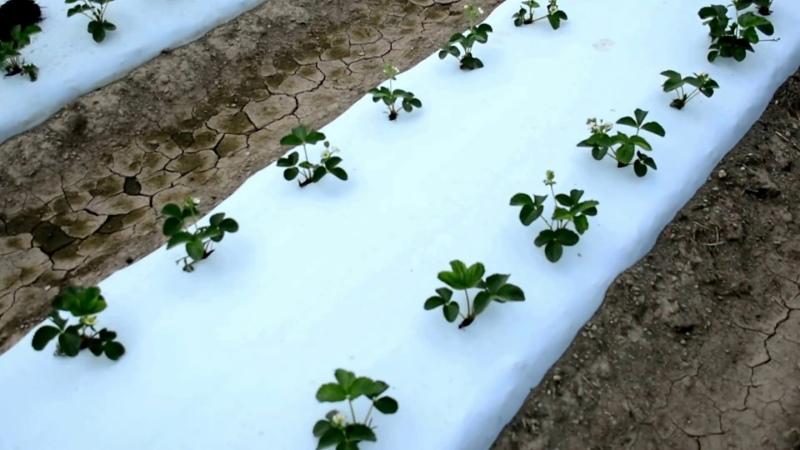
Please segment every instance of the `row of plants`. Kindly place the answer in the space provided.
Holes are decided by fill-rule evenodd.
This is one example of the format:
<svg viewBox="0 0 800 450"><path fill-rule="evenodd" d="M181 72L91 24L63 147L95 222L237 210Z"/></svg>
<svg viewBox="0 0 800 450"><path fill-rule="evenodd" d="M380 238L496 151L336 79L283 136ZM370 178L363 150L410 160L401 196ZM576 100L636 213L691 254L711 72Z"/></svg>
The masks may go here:
<svg viewBox="0 0 800 450"><path fill-rule="evenodd" d="M323 403L346 403L349 413L334 408L313 425L312 433L318 440L318 449L334 447L338 450L358 449L360 443L377 441L374 413L393 414L399 410L399 402L384 393L390 388L385 382L361 376L343 369L334 371L335 382L325 383L317 390L316 399ZM98 287L66 287L53 301L49 322L34 333L32 347L41 351L52 341L56 342L55 355L73 357L87 349L94 355L118 361L126 352L113 330L98 327L98 317L108 306ZM517 193L510 198L510 206L519 207L519 220L525 227L541 221L543 226L532 243L542 249L547 260L554 263L562 258L565 248L575 246L589 229L589 220L598 214L599 201L584 198L584 191L577 189L557 193L555 172L547 170L543 182L547 192L540 194ZM459 330L468 327L493 303L525 302L525 294L519 286L509 283L510 275L498 273L487 276L485 266L479 262L469 265L454 259L449 268L436 276L444 285L423 303L423 310L440 310L448 323L458 322ZM637 108L632 115L623 117L612 123L592 118L586 120L591 135L576 145L581 148L590 148L592 157L598 160L609 158L616 161L618 169L631 166L639 178L658 167L649 154L654 148L642 133L664 137L667 131L657 122L647 120L649 112ZM192 272L196 264L210 256L226 234L238 232L239 224L223 212L210 216L208 225L199 226L199 200L187 197L182 204L166 204L161 211L165 219L162 229L168 248L183 245L186 255L177 261L186 272ZM281 145L302 149L292 151L277 161L287 181L297 180L301 188L320 181L329 174L343 181L349 180L347 172L341 167L342 159L323 133L301 124L280 140ZM466 6L470 27L466 33L453 35L439 55L441 59L451 55L459 58L461 69L470 70L483 67L483 62L471 54L475 43L486 43L492 28L487 24L478 24L477 19L483 12L478 8ZM669 105L680 110L697 95L711 97L719 85L704 72L685 77L673 69L661 72L665 79L662 89L677 96ZM399 71L395 66L385 66L388 87L377 87L370 91L375 102L384 102L391 120L396 120L400 111L411 112L423 105L412 92L393 88ZM736 33L752 44L753 29L769 34L764 22L754 22L752 10L738 14L734 24L724 23L719 7L700 11L701 18L710 18L712 30ZM515 26L523 26L547 19L554 30L568 17L553 0L548 1L547 15L537 16L534 10L540 6L536 1L528 0L514 17ZM712 32L712 52L718 57L744 58L721 33L717 38ZM754 6L760 14L767 14L771 2L739 1L733 5L737 13ZM13 30L18 51L31 40L29 36L39 31L37 27ZM102 6L99 21L109 0L82 0L71 15L91 11L84 6L91 3ZM317 163L309 157L309 147L322 142L324 147ZM356 403L360 398L368 406L365 413L356 414ZM614 130L615 125L625 127L626 132ZM113 29L101 26L104 32Z"/></svg>

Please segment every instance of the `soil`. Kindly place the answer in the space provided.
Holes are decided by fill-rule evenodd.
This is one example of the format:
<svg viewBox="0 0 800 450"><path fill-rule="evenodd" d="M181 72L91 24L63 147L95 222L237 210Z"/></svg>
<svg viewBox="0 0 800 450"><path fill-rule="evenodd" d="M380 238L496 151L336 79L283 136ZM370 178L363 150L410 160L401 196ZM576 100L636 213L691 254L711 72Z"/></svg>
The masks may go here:
<svg viewBox="0 0 800 450"><path fill-rule="evenodd" d="M581 449L800 449L800 222L800 73L782 87L766 112L734 150L719 164L705 185L664 230L650 254L618 278L607 293L604 304L539 386L533 390L519 413L498 438L493 450Z"/></svg>
<svg viewBox="0 0 800 450"><path fill-rule="evenodd" d="M404 70L431 53L455 31L464 27L462 0L271 0L191 44L165 53L123 79L77 100L40 126L0 144L0 353L11 346L46 314L51 297L66 283L93 284L163 244L158 212L163 204L190 196L201 198L204 212L223 199L252 174L283 154L277 140L299 122L318 128L334 118L381 80L381 66L388 61ZM800 304L798 212L800 197L800 77L794 76L778 94L763 118L715 171L708 183L665 230L652 253L613 283L602 308L526 402L518 416L499 437L494 449L653 448L800 448ZM472 1L489 12L500 0Z"/></svg>
<svg viewBox="0 0 800 450"><path fill-rule="evenodd" d="M207 211L235 190L245 179L283 154L279 139L299 123L318 128L332 120L383 79L382 67L389 62L404 71L435 51L454 32L466 27L462 0L270 0L188 45L165 53L119 81L78 99L40 126L0 144L0 354L45 316L52 298L66 283L90 285L163 245L158 214L164 204L190 196L202 199L201 211ZM500 0L472 1L489 12Z"/></svg>

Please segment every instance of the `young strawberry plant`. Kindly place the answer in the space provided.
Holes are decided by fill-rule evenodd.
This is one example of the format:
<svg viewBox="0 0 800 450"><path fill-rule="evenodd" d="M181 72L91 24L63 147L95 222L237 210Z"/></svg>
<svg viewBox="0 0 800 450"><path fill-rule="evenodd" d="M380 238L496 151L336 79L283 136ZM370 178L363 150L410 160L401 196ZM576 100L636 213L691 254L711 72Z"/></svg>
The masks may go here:
<svg viewBox="0 0 800 450"><path fill-rule="evenodd" d="M50 314L49 318L52 325L43 325L34 333L32 345L35 350L40 351L46 347L50 341L57 338L56 356L76 357L84 348L96 356L104 355L111 360L117 360L126 353L124 346L115 340L118 334L105 328L97 330L97 315L107 308L107 304L98 287L67 287L53 300L54 311ZM77 323L69 324L68 318L62 318L59 311L68 312L73 318L77 319Z"/></svg>
<svg viewBox="0 0 800 450"><path fill-rule="evenodd" d="M436 295L427 299L424 304L424 310L432 310L441 307L445 320L452 323L460 316L461 320L458 328L462 329L472 324L479 314L483 312L492 301L503 303L510 301L525 301L524 292L517 286L507 282L511 275L499 274L494 274L484 278L485 270L483 263L476 263L468 267L460 260L450 261L451 271L443 271L438 274L438 279L448 286L435 289ZM458 302L453 299L453 290L464 292L465 300L465 307L463 312ZM471 301L469 291L475 289L479 290Z"/></svg>
<svg viewBox="0 0 800 450"><path fill-rule="evenodd" d="M67 16L71 17L77 14L81 14L85 16L89 19L87 30L92 36L95 42L99 43L104 41L108 32L116 30L116 26L106 19L107 7L112 0L65 0L65 3L69 5L75 4L75 6L70 7L67 12Z"/></svg>
<svg viewBox="0 0 800 450"><path fill-rule="evenodd" d="M163 207L162 214L167 217L163 225L163 234L168 237L167 248L169 249L177 245L184 244L187 256L181 258L176 262L183 263L183 270L191 273L194 269L194 264L210 256L214 252L212 244L222 241L226 232L233 233L238 231L239 225L234 219L225 217L225 213L218 213L211 216L209 220L209 225L200 227L196 223L199 217L199 212L197 208L199 201L187 197L182 206L171 202Z"/></svg>
<svg viewBox="0 0 800 450"><path fill-rule="evenodd" d="M656 122L645 122L648 112L637 108L633 117L627 116L620 119L615 123L635 128L635 132L632 136L618 131L613 137L609 133L613 127L612 124L593 118L586 120L592 135L576 145L580 147L587 147L592 149L591 155L597 160L602 160L606 155L617 161L618 168L626 167L632 164L636 175L640 177L645 176L649 168L656 170L657 166L653 158L644 153L644 151L652 151L652 147L648 141L639 135L641 131L647 131L663 138L666 133L662 126Z"/></svg>
<svg viewBox="0 0 800 450"><path fill-rule="evenodd" d="M477 25L477 21L484 11L481 8L470 5L465 5L466 14L470 26L466 33L457 33L452 35L446 45L439 51L438 55L440 59L445 59L449 54L459 59L461 70L472 70L481 68L484 66L481 60L473 56L473 46L477 43L485 44L488 40L488 34L493 31L491 26L485 23Z"/></svg>
<svg viewBox="0 0 800 450"><path fill-rule="evenodd" d="M397 100L401 98L401 106L403 110L410 113L415 108L421 108L422 104L420 100L416 98L414 94L408 91L397 89L393 89L392 81L396 81L396 76L399 72L398 67L388 64L384 66L383 72L388 78L388 87L380 87L370 90L369 93L373 95L373 102L383 101L388 108L389 114L388 116L390 121L396 120L398 116L398 111L396 105Z"/></svg>
<svg viewBox="0 0 800 450"><path fill-rule="evenodd" d="M338 150L332 149L324 134L301 125L292 129L291 133L283 137L280 141L281 145L292 146L302 145L304 160L300 161L299 153L295 151L277 161L277 166L286 168L283 175L287 181L295 180L299 175L303 177L299 182L299 187L304 187L312 183L318 182L329 173L339 179L344 181L348 179L347 171L338 166L343 159L334 155ZM310 163L306 145L313 145L324 140L324 147L319 164Z"/></svg>
<svg viewBox="0 0 800 450"><path fill-rule="evenodd" d="M33 82L37 80L38 76L38 67L31 63L27 63L21 55L21 50L30 43L30 36L41 31L40 27L36 25L28 25L23 28L19 25L15 25L10 31L11 41L0 41L0 66L5 72L6 77L18 75L22 75L26 76Z"/></svg>
<svg viewBox="0 0 800 450"><path fill-rule="evenodd" d="M390 387L385 382L364 377L358 377L352 372L342 369L336 369L335 374L336 383L323 384L318 390L316 394L317 401L335 403L347 401L350 414L349 418L343 413L337 410L332 410L325 415L325 419L320 420L313 426L313 435L319 439L317 449L322 449L336 446L336 450L358 450L358 444L362 442L376 442L377 438L373 424L372 412L376 410L384 414L395 414L398 410L398 402L391 397L382 395ZM353 402L362 396L371 403L362 420L358 419Z"/></svg>
<svg viewBox="0 0 800 450"><path fill-rule="evenodd" d="M719 57L732 58L737 61L743 61L746 57L748 51L755 52L753 45L761 41L759 32L767 36L773 35L774 31L773 24L767 19L758 15L750 9L754 4L754 0L734 0L732 4L735 15L734 19L729 16L729 7L724 5L712 5L701 8L698 13L704 24L708 26L711 41L707 58L710 63L714 61Z"/></svg>
<svg viewBox="0 0 800 450"><path fill-rule="evenodd" d="M510 199L510 206L521 206L519 218L523 225L528 226L538 219L542 220L547 228L541 231L534 241L535 247L544 247L545 256L551 262L556 263L562 256L564 247L577 245L581 237L589 228L588 218L596 215L599 202L592 200L581 200L585 191L574 189L567 194L563 193L555 194L553 186L556 185L554 172L547 170L544 184L550 189L550 195L530 195L523 193L517 193ZM546 200L551 197L554 201L554 209L550 220L546 219L543 214Z"/></svg>
<svg viewBox="0 0 800 450"><path fill-rule="evenodd" d="M536 18L533 11L541 5L535 0L525 0L522 3L518 12L513 15L514 25L518 27L525 25L533 24L539 20L547 19L553 30L557 30L561 26L561 22L568 20L567 14L558 8L557 0L548 0L547 14Z"/></svg>
<svg viewBox="0 0 800 450"><path fill-rule="evenodd" d="M713 96L715 89L719 88L718 83L705 73L696 73L692 76L683 77L680 73L673 70L667 70L660 73L667 78L662 85L664 92L676 92L677 98L670 103L671 107L680 110L693 98L699 94L709 97ZM683 88L688 85L696 89L687 94Z"/></svg>

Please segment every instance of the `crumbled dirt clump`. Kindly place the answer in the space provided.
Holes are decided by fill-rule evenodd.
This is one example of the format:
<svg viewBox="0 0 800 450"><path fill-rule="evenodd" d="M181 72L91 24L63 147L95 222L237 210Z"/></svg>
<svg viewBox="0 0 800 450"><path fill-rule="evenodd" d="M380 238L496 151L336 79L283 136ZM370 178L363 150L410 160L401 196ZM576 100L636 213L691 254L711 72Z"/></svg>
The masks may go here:
<svg viewBox="0 0 800 450"><path fill-rule="evenodd" d="M800 449L800 225L797 220L800 215L800 76L794 75L776 95L769 109L738 146L720 163L704 186L662 233L652 253L618 278L609 290L603 306L527 400L518 415L499 437L493 450L574 449Z"/></svg>

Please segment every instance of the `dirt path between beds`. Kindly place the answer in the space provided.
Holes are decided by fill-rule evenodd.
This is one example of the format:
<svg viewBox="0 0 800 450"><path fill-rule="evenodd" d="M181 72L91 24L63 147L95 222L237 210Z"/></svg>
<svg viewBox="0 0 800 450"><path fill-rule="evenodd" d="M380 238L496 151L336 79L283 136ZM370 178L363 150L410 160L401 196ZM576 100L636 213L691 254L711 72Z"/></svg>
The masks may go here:
<svg viewBox="0 0 800 450"><path fill-rule="evenodd" d="M387 61L406 69L435 50L463 21L461 0L271 0L198 41L165 54L117 82L81 98L38 127L0 145L0 353L45 315L51 297L64 283L94 283L162 245L157 212L164 203L190 195L201 198L204 211L223 199L248 177L283 153L277 139L299 121L318 127L332 120L381 80L381 66ZM664 233L652 253L614 283L601 310L499 438L496 449L675 448L800 448L800 285L794 282L800 274L800 241L796 220L800 198L800 173L795 163L800 156L800 81L796 77L776 97L776 103ZM489 11L499 0L474 1Z"/></svg>
<svg viewBox="0 0 800 450"><path fill-rule="evenodd" d="M252 174L276 159L284 152L277 142L298 122L318 128L332 120L383 79L382 66L389 62L404 70L431 54L456 30L464 29L463 0L271 0L193 43L160 56L119 81L83 97L35 129L0 144L0 354L12 345L26 330L40 321L59 287L67 283L92 284L163 245L157 214L165 203L191 196L200 198L204 212L222 200ZM473 0L489 13L500 0Z"/></svg>
<svg viewBox="0 0 800 450"><path fill-rule="evenodd" d="M499 438L493 450L576 449L800 449L800 221L800 74L796 74L776 95L769 109L738 146L718 165L711 178L662 233L656 245L647 257L619 277L609 290L603 306L527 400L521 411Z"/></svg>

